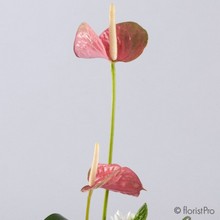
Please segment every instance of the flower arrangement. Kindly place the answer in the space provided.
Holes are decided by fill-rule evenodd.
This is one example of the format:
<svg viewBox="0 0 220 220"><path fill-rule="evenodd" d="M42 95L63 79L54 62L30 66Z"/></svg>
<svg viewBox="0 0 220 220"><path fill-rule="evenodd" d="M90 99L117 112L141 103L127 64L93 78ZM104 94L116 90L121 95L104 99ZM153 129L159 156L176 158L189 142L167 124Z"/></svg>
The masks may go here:
<svg viewBox="0 0 220 220"><path fill-rule="evenodd" d="M76 33L73 50L76 56L80 58L103 58L109 60L111 64L112 84L112 100L111 115L110 136L108 160L108 163L99 163L99 144L95 144L93 159L88 176L88 184L81 189L82 192L88 192L85 220L89 220L90 204L93 192L96 188L101 188L105 189L104 201L103 206L102 220L106 220L107 216L108 198L110 191L117 192L128 195L138 197L141 190L145 190L137 174L131 169L112 162L113 155L114 135L115 118L116 96L116 75L115 64L118 62L129 62L140 56L147 44L148 40L148 35L145 29L144 29L138 24L134 22L124 22L116 24L115 19L115 5L111 3L109 13L109 26L99 37L87 23L82 23L79 27ZM145 202L136 214L128 213L125 217L118 211L110 218L113 220L146 220L148 213L147 204ZM52 214L44 220L67 220L59 214Z"/></svg>

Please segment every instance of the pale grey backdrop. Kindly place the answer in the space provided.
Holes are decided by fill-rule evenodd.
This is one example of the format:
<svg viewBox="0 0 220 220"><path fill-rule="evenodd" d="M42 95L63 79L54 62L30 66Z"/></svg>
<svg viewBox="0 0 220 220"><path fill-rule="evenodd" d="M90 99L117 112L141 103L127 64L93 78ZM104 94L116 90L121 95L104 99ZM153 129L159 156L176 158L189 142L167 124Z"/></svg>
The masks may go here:
<svg viewBox="0 0 220 220"><path fill-rule="evenodd" d="M88 60L76 58L72 51L73 41L78 25L85 20L94 28L97 33L101 33L108 25L108 9L110 1L41 0L37 1L23 0L1 1L0 12L0 220L42 220L52 212L58 212L70 219L84 219L85 211L86 195L79 191L87 182L86 178L95 142L100 142L101 162L106 162L109 133L110 99L111 85L109 62L101 59ZM124 213L130 211L134 212L146 201L149 207L149 220L172 219L182 219L183 214L175 215L173 209L177 207L199 208L206 206L215 210L215 215L192 215L193 219L220 220L220 161L220 97L220 0L169 0L115 1L118 22L131 20L137 22L149 31L149 45L141 57L130 63L117 63L117 108L114 162L131 167L139 176L148 192L144 192L137 198L110 193L108 213L110 217L118 208ZM91 220L101 219L103 190L99 189L93 194L91 210Z"/></svg>

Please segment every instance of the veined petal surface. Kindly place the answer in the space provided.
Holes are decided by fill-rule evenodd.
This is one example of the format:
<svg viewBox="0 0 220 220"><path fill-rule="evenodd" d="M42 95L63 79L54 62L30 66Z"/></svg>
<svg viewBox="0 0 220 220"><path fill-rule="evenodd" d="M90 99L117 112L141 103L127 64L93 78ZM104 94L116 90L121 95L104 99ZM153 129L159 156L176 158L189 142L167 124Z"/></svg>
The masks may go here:
<svg viewBox="0 0 220 220"><path fill-rule="evenodd" d="M105 48L102 42L99 38L98 36L93 30L87 23L82 23L79 27L77 31L74 43L74 53L75 53L77 57L84 58L103 58L108 59Z"/></svg>
<svg viewBox="0 0 220 220"><path fill-rule="evenodd" d="M135 196L139 196L141 190L145 190L144 189L140 180L136 174L130 168L126 167L121 167L120 165L116 164L99 164L98 166L95 183L91 186L87 185L82 188L81 191L87 191L93 189L99 188L103 188L108 190L130 195Z"/></svg>
<svg viewBox="0 0 220 220"><path fill-rule="evenodd" d="M128 62L133 60L140 56L147 44L148 40L148 35L146 30L144 29L138 24L134 22L124 22L116 24L117 41L118 53L116 61L119 61ZM102 41L105 47L107 53L109 58L109 29L107 29L99 36Z"/></svg>

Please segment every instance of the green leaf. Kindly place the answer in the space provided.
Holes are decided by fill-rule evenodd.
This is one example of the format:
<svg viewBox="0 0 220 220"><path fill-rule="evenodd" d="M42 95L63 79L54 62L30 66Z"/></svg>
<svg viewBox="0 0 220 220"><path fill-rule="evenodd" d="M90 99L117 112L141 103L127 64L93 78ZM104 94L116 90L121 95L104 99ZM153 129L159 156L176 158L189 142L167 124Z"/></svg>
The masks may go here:
<svg viewBox="0 0 220 220"><path fill-rule="evenodd" d="M59 214L54 213L54 214L49 215L45 220L68 220Z"/></svg>
<svg viewBox="0 0 220 220"><path fill-rule="evenodd" d="M191 217L189 216L187 216L182 219L184 220L191 220Z"/></svg>
<svg viewBox="0 0 220 220"><path fill-rule="evenodd" d="M147 205L145 202L143 205L138 211L135 216L133 220L146 220L147 219L148 211Z"/></svg>

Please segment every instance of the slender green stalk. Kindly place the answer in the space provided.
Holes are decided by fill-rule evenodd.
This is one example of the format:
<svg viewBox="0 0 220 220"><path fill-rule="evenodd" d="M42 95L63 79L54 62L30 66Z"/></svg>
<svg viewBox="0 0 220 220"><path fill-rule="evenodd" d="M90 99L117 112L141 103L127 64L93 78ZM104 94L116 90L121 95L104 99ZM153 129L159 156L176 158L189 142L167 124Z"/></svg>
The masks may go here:
<svg viewBox="0 0 220 220"><path fill-rule="evenodd" d="M113 62L111 62L111 66L112 80L112 104L111 121L110 137L109 144L109 148L108 163L110 164L112 163L113 153L114 134L115 120L115 114L116 98L116 78L115 63Z"/></svg>
<svg viewBox="0 0 220 220"><path fill-rule="evenodd" d="M86 213L85 220L89 220L89 216L90 206L91 199L93 191L94 190L89 190L88 196L87 199Z"/></svg>
<svg viewBox="0 0 220 220"><path fill-rule="evenodd" d="M113 62L111 62L111 66L112 82L112 104L111 119L110 134L109 149L108 160L108 164L110 164L112 163L113 153L114 133L115 121L115 114L116 96L116 78L115 63ZM105 192L103 207L103 213L102 220L106 220L107 213L108 199L109 195L109 191L107 189Z"/></svg>
<svg viewBox="0 0 220 220"><path fill-rule="evenodd" d="M109 195L109 191L107 190L105 190L105 193L103 207L103 213L102 220L106 220L107 214L108 199Z"/></svg>

